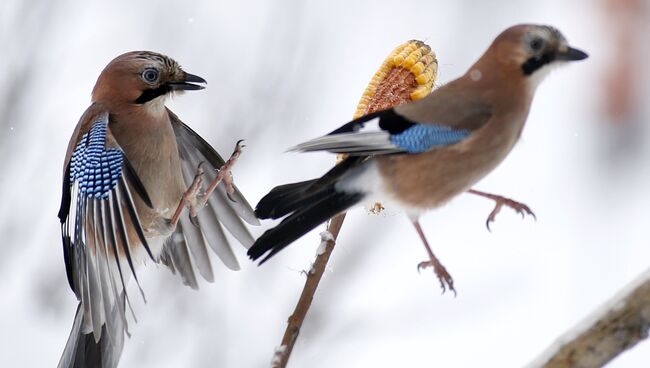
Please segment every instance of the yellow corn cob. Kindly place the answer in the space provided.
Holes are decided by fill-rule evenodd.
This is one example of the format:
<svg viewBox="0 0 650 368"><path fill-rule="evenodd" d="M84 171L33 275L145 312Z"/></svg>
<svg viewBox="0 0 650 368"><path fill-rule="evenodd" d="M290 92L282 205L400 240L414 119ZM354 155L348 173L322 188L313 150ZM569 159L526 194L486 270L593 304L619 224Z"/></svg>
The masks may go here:
<svg viewBox="0 0 650 368"><path fill-rule="evenodd" d="M355 119L367 114L408 102L423 98L431 92L437 76L437 60L435 55L431 50L429 46L418 40L411 40L400 45L391 52L374 75L364 91L354 114ZM380 212L385 208L377 201L369 211L376 214ZM342 160L346 155L338 155L338 161Z"/></svg>
<svg viewBox="0 0 650 368"><path fill-rule="evenodd" d="M400 45L391 52L374 75L364 91L355 111L354 119L371 112L372 108L378 106L387 108L397 104L418 100L430 93L437 76L437 62L436 57L429 46L418 40L411 40ZM396 93L406 87L410 94L406 100L403 96L397 96L392 92ZM414 78L389 78L397 73L410 74ZM393 97L392 101L379 101L380 99L388 97ZM384 93L380 96L376 96L377 91L381 89ZM415 81L411 85L407 84L411 80Z"/></svg>

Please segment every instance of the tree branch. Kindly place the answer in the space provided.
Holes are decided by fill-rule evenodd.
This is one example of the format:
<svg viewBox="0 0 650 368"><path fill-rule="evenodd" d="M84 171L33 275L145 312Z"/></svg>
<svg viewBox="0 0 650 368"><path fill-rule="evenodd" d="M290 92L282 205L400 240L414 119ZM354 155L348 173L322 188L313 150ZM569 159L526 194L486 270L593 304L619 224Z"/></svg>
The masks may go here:
<svg viewBox="0 0 650 368"><path fill-rule="evenodd" d="M313 300L317 288L323 275L332 252L337 238L344 221L346 214L341 213L330 220L327 230L332 234L332 239L324 240L325 244L325 250L317 256L316 260L307 275L307 279L301 295L292 315L288 318L288 324L282 339L281 347L276 353L274 360L273 367L286 367L304 320Z"/></svg>
<svg viewBox="0 0 650 368"><path fill-rule="evenodd" d="M356 118L366 114L385 109L426 96L431 90L437 75L437 61L429 46L419 41L409 41L397 47L388 57L374 76L363 94L354 117ZM272 362L272 368L286 368L304 320L311 305L316 291L324 273L346 215L342 213L332 218L328 224L327 231L332 235L329 239L324 236L322 242L325 246L324 251L320 252L307 275L305 285L292 315L288 318L287 325L280 348L276 349ZM371 211L377 213L383 208L380 203L376 203Z"/></svg>
<svg viewBox="0 0 650 368"><path fill-rule="evenodd" d="M623 352L631 348L641 341L647 338L650 327L650 269L639 278L602 306L589 317L560 338L536 360L528 368L542 367L547 368L583 368L602 367Z"/></svg>

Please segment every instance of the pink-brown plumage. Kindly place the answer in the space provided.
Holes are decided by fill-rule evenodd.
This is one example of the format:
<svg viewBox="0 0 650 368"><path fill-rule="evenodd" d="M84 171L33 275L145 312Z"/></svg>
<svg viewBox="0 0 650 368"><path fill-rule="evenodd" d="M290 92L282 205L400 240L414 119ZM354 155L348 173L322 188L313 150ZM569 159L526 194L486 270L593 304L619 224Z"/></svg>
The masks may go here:
<svg viewBox="0 0 650 368"><path fill-rule="evenodd" d="M479 59L464 75L417 101L367 115L346 124L327 135L297 145L293 149L299 151L327 151L351 155L319 179L276 187L257 204L256 213L260 218L278 218L287 216L279 225L263 234L248 251L252 259L263 257L262 263L321 222L367 198L378 199L388 207L393 206L403 209L410 217L428 252L430 259L419 266L433 267L443 289L455 291L452 278L432 252L418 223L419 216L427 210L438 207L457 195L466 191L500 164L519 139L530 108L535 90L550 66L562 61L582 60L588 56L582 51L569 47L564 37L554 28L541 25L517 25L502 32ZM473 194L482 195L497 201L497 206L517 203L502 197L473 190ZM527 206L516 204L521 211Z"/></svg>
<svg viewBox="0 0 650 368"><path fill-rule="evenodd" d="M91 104L77 124L70 141L64 163L64 192L59 216L61 220L65 260L70 285L80 301L72 332L58 367L87 366L113 367L118 363L126 327L126 305L130 305L126 287L131 276L137 281L136 268L145 261L162 262L174 272L179 271L184 283L197 289L196 270L208 281L213 281L212 268L206 248L211 247L229 268L237 269L238 265L222 229L226 228L246 247L254 241L242 221L255 222L252 210L240 192L234 189L229 199L223 187L209 197L211 207L196 210L191 218L181 213L180 224L171 221L172 215L186 205L182 199L200 162L204 162L206 175L210 180L225 163L215 150L164 106L167 95L178 91L202 89L203 79L185 72L175 61L163 55L145 51L125 53L112 60L101 73L93 90Z"/></svg>

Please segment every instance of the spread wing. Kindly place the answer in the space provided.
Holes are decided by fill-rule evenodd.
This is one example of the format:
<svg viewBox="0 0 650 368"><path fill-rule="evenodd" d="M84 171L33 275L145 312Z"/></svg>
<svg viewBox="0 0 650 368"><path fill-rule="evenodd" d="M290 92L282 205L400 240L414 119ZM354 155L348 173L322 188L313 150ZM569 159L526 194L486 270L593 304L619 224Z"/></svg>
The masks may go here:
<svg viewBox="0 0 650 368"><path fill-rule="evenodd" d="M228 195L223 185L219 185L212 194L206 207L197 212L197 223L192 223L187 216L182 216L178 226L163 250L161 260L174 271L178 270L185 284L194 288L198 288L195 274L189 257L191 253L196 268L206 280L211 281L213 277L205 246L195 246L206 240L210 248L214 251L227 267L239 270L239 265L226 237L225 230L248 249L255 241L243 222L259 226L259 221L255 216L252 208L237 188L233 194ZM224 161L218 153L201 137L168 110L178 146L184 180L188 186L192 183L198 166L203 163L205 171L205 182L211 182L216 176Z"/></svg>
<svg viewBox="0 0 650 368"><path fill-rule="evenodd" d="M471 130L463 128L456 128L441 124L420 124L404 117L391 109L367 115L348 123L327 135L300 144L290 149L303 152L314 151L327 151L337 153L344 153L356 156L375 155L399 153L419 153L460 142L470 136Z"/></svg>
<svg viewBox="0 0 650 368"><path fill-rule="evenodd" d="M64 257L69 284L81 303L84 315L84 331L92 331L97 343L101 335L102 325L106 325L109 338L120 342L127 327L124 298L129 305L125 286L130 274L137 280L132 255L135 248L141 245L153 259L140 224L134 201L137 195L148 206L152 207L148 194L111 132L108 113L91 107L82 118L76 132L71 141L71 151L68 155L64 172L62 201L59 216L61 223Z"/></svg>

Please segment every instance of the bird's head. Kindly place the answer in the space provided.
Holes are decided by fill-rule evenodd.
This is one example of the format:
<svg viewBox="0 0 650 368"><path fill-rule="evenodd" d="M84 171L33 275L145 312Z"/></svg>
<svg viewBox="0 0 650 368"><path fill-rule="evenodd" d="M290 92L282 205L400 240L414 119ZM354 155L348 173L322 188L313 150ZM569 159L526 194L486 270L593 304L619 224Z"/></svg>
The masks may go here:
<svg viewBox="0 0 650 368"><path fill-rule="evenodd" d="M498 67L508 73L511 78L523 78L532 88L536 87L543 78L553 67L571 61L582 60L588 57L586 53L568 45L566 38L556 29L550 26L542 25L523 24L511 27L502 32L494 41L479 62L490 61L490 67Z"/></svg>
<svg viewBox="0 0 650 368"><path fill-rule="evenodd" d="M205 87L199 84L207 83L204 79L198 76L185 72L176 61L164 55L147 51L135 51L120 55L109 63L101 73L93 89L92 98L93 102L99 102L110 105L117 104L139 105L157 110L164 110L164 98L174 92L190 90L199 90Z"/></svg>

